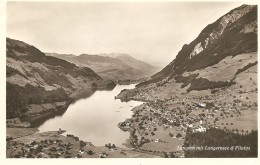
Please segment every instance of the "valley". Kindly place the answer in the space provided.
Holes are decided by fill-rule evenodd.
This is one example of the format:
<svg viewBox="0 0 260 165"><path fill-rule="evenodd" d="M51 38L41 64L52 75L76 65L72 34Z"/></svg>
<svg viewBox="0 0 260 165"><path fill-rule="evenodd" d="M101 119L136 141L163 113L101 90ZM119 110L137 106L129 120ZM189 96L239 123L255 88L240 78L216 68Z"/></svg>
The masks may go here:
<svg viewBox="0 0 260 165"><path fill-rule="evenodd" d="M258 126L258 88L257 5L242 5L232 10L204 28L196 38L188 44L184 44L175 58L168 65L161 69L134 58L127 54L116 53L91 55L83 54L77 56L70 54L44 53L35 47L21 41L7 38L6 63L6 78L7 104L6 111L7 141L6 152L8 158L123 158L127 157L138 158L158 157L171 158L190 158L257 157L258 149ZM231 151L231 147L236 149Z"/></svg>

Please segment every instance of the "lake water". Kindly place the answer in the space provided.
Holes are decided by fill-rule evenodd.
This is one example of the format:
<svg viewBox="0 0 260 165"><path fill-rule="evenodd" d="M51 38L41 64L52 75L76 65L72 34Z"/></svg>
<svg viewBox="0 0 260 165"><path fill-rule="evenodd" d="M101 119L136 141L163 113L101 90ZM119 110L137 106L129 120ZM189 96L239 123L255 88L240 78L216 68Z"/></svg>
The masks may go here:
<svg viewBox="0 0 260 165"><path fill-rule="evenodd" d="M79 137L80 139L85 141L90 142L97 146L103 146L108 143L114 144L117 146L124 147L123 144L129 137L129 132L124 132L118 128L117 124L123 121L127 118L130 118L133 113L132 113L131 109L135 106L141 105L143 103L136 101L122 102L119 100L115 100L115 96L119 94L123 89L131 89L135 87L135 83L130 85L118 85L111 91L97 91L91 96L87 98L81 99L70 105L66 111L62 116L55 117L48 120L38 127L40 132L49 131L56 131L60 128L67 131L65 134L72 134Z"/></svg>

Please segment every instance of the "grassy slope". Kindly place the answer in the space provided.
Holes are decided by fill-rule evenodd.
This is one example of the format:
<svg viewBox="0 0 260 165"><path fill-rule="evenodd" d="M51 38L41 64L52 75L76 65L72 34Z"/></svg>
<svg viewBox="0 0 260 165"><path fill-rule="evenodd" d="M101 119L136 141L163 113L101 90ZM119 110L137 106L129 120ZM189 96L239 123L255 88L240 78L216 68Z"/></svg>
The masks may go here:
<svg viewBox="0 0 260 165"><path fill-rule="evenodd" d="M11 39L7 38L7 74L6 72L7 80L7 118L19 117L23 116L28 109L26 106L33 104L52 103L62 101L67 101L71 100L70 95L78 91L88 91L92 89L92 83L96 83L98 87L104 85L102 78L89 68L83 67L79 67L66 61L54 57L44 56L46 55L36 48L21 41ZM56 107L54 105L50 110Z"/></svg>

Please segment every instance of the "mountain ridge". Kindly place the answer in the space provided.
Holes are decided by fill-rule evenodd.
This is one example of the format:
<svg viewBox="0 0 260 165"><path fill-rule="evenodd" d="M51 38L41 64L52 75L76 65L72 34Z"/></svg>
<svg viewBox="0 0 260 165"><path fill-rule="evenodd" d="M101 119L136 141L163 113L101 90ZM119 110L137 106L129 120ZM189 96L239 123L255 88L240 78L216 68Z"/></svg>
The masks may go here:
<svg viewBox="0 0 260 165"><path fill-rule="evenodd" d="M219 47L220 43L224 42L227 47L232 47L233 42L232 41L232 34L239 30L243 30L241 26L238 25L242 23L241 22L245 24L252 19L256 21L257 11L256 6L246 5L241 6L232 10L223 16L213 23L206 26L201 32L196 39L189 44L185 44L179 52L174 60L170 63L163 69L159 72L152 76L153 79L159 79L169 74L173 70L176 72L181 73L185 70L192 70L204 68L210 65L216 64L218 62L228 55L233 55L238 54L244 51L244 50L237 50L237 52L233 52L227 48L222 48L222 51ZM241 46L243 48L249 51L257 51L256 45L257 39L256 35L252 35L248 34L249 35L242 35L241 37L237 34L237 38L243 40L245 43L247 39L253 42L243 46L241 42L237 47ZM208 64L207 60L210 61L209 56L213 57L220 54L220 51L225 53L219 57L216 57L214 61L212 61ZM209 53L206 49L210 49L215 46L217 49ZM226 38L221 37L224 33L231 33ZM237 25L231 26L238 21ZM197 65L193 65L192 63L198 63ZM206 64L202 64L204 60ZM251 49L250 45L253 45ZM207 53L210 55L205 55ZM200 59L202 62L199 62Z"/></svg>
<svg viewBox="0 0 260 165"><path fill-rule="evenodd" d="M64 54L52 53L46 53L46 55L50 56L54 56L58 58L66 60L75 64L79 66L86 66L91 68L96 72L103 78L109 80L109 79L114 81L123 80L136 80L149 77L153 74L158 70L158 67L155 67L142 61L136 59L130 56L131 55L117 53L105 54L97 54L93 55L87 54L82 54L78 56L73 56Z"/></svg>
<svg viewBox="0 0 260 165"><path fill-rule="evenodd" d="M138 84L137 88L142 89L151 88L155 85L159 88L163 86L173 87L177 93L189 92L193 90L203 90L226 87L238 84L237 77L240 77L236 73L244 67L248 66L248 68L257 66L257 6L253 5L243 5L232 10L221 17L214 22L206 26L194 40L188 44L184 44L184 45L173 60L165 67L160 71L155 74L149 79ZM215 73L219 73L218 77L223 77L220 79L214 77ZM242 66L239 66L240 61L244 62ZM228 75L222 73L230 73Z"/></svg>

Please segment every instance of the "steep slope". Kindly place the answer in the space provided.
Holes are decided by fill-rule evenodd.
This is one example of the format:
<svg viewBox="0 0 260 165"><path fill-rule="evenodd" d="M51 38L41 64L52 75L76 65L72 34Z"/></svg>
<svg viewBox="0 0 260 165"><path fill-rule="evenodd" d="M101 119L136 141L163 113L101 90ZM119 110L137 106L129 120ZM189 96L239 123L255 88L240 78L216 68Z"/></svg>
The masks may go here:
<svg viewBox="0 0 260 165"><path fill-rule="evenodd" d="M155 97L155 94L150 92L157 90L154 87L164 92L154 92L165 97L170 97L175 94L189 92L195 90L203 90L226 87L235 86L240 83L238 78L242 72L248 71L248 69L257 68L257 7L252 5L244 5L232 10L220 18L215 22L205 27L196 39L187 45L184 45L174 60L167 65L164 69L152 76L152 78L137 85L138 89L146 91L139 95L147 95L148 98ZM252 73L250 80L255 80L254 82L253 88L257 88L256 81L257 83L256 75ZM131 95L138 92L131 92L127 94ZM257 69L252 72L257 73ZM250 81L249 84L253 81Z"/></svg>
<svg viewBox="0 0 260 165"><path fill-rule="evenodd" d="M64 54L50 53L46 53L46 55L55 57L66 60L66 61L71 62L79 66L85 66L91 68L103 78L109 80L115 80L113 81L122 80L136 80L149 77L157 71L159 69L146 63L135 59L132 57L128 55L122 54L102 54L94 55L82 54L78 56L68 55Z"/></svg>
<svg viewBox="0 0 260 165"><path fill-rule="evenodd" d="M242 53L255 52L257 51L257 7L248 5L242 5L223 16L213 23L204 28L197 38L189 44L183 46L174 60L162 70L156 74L151 77L153 78L149 81L144 83L145 84L153 83L161 80L168 76L173 77L177 75L180 75L186 71L191 72L197 70L202 70L207 67L212 66L218 63L222 60L229 56L232 57Z"/></svg>
<svg viewBox="0 0 260 165"><path fill-rule="evenodd" d="M83 67L79 67L66 61L53 57L49 57L33 46L20 41L7 38L6 43L6 53L7 57L6 64L7 100L7 118L22 117L29 119L30 116L38 116L38 114L48 113L67 106L67 103L79 95L87 95L92 94L95 89L99 88L103 88L107 85L102 78L89 68Z"/></svg>

